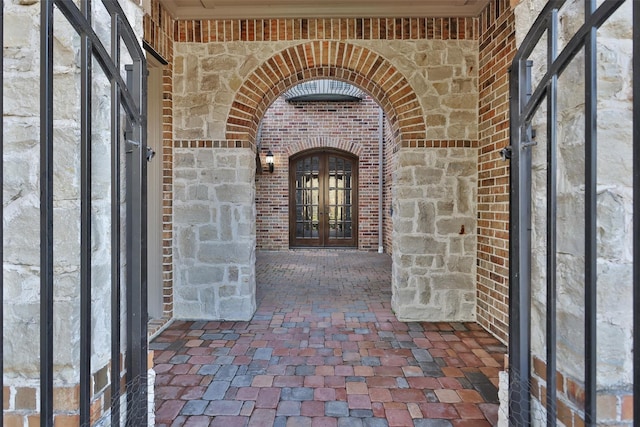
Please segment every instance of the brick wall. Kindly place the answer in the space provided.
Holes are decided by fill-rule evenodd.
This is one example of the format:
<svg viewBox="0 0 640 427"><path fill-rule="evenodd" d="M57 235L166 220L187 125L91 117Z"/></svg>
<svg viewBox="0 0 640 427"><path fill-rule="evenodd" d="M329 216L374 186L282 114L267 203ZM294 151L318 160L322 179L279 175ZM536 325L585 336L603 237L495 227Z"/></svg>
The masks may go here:
<svg viewBox="0 0 640 427"><path fill-rule="evenodd" d="M378 40L414 40L418 39L439 40L462 40L477 39L478 35L477 18L426 18L399 18L305 19L254 19L232 20L179 20L175 28L175 39L181 42L207 42L256 41L312 40L343 39Z"/></svg>
<svg viewBox="0 0 640 427"><path fill-rule="evenodd" d="M174 21L158 0L152 0L150 14L145 15L143 21L144 30L143 39L154 52L168 63L163 69L163 101L162 112L163 118L162 153L158 153L162 161L163 211L162 215L163 231L163 319L171 319L173 312L173 172L173 35ZM160 321L149 326L151 333L164 322Z"/></svg>
<svg viewBox="0 0 640 427"><path fill-rule="evenodd" d="M514 15L508 0L491 1L480 17L479 62L479 135L480 148L478 166L478 250L477 283L477 321L504 342L508 340L508 279L509 173L508 163L501 160L499 151L509 144L509 102L508 69L516 50Z"/></svg>
<svg viewBox="0 0 640 427"><path fill-rule="evenodd" d="M379 181L378 170L379 107L370 97L366 97L362 102L338 102L288 103L282 98L278 98L263 118L260 142L262 149L260 153L263 165L266 152L271 150L275 158L275 170L273 174L265 173L256 177L257 239L257 247L261 249L281 250L289 248L289 188L288 184L289 168L289 157L305 149L326 147L337 148L342 147L359 156L359 221L358 248L365 250L378 250L378 185Z"/></svg>
<svg viewBox="0 0 640 427"><path fill-rule="evenodd" d="M585 392L583 382L557 371L556 377L557 387L557 418L565 427L582 427L586 424L584 420ZM596 401L597 408L598 426L631 426L634 420L633 411L633 395L628 388L607 388L598 391ZM544 360L532 355L531 395L541 402L546 402L547 394L546 372L547 366ZM546 414L534 399L532 407L532 419L543 421L546 419Z"/></svg>

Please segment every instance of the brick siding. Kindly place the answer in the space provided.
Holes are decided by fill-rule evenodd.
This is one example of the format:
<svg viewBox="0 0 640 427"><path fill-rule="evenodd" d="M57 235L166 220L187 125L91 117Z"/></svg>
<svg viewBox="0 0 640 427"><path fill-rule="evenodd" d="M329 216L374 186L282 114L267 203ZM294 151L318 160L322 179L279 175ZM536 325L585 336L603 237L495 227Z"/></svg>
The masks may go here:
<svg viewBox="0 0 640 427"><path fill-rule="evenodd" d="M348 39L357 40L413 40L417 39L440 40L478 40L478 22L476 18L442 18L394 18L312 19L254 19L232 20L180 20L175 27L175 40L179 42L197 42L264 41Z"/></svg>
<svg viewBox="0 0 640 427"><path fill-rule="evenodd" d="M556 407L557 418L565 427L584 427L585 390L583 382L557 372L556 377L556 388L557 392ZM597 411L597 426L631 426L633 422L633 394L627 389L607 389L598 391L596 399ZM547 368L545 361L532 355L531 393L533 397L546 404L547 394L546 372ZM547 415L537 410L533 407L532 418L543 420Z"/></svg>
<svg viewBox="0 0 640 427"><path fill-rule="evenodd" d="M509 185L509 170L508 163L501 160L499 152L504 147L509 145L509 96L508 69L516 51L515 30L515 18L508 0L498 0L490 3L480 16L479 63L479 139L480 147L478 167L478 254L477 277L477 321L504 342L508 339L508 313Z"/></svg>
<svg viewBox="0 0 640 427"><path fill-rule="evenodd" d="M260 142L262 148L260 154L264 166L264 154L271 149L275 159L275 170L273 174L267 173L257 176L256 182L257 206L257 247L261 249L281 250L289 248L289 158L299 152L313 148L337 148L357 155L359 161L358 248L364 250L378 250L378 220L379 216L378 197L378 135L379 107L369 96L361 102L338 102L288 103L282 98L278 98L263 118Z"/></svg>
<svg viewBox="0 0 640 427"><path fill-rule="evenodd" d="M173 209L172 205L173 195L173 69L173 30L175 23L169 14L157 0L151 0L151 15L146 14L143 21L144 29L144 41L161 57L169 64L163 67L163 89L162 124L163 128L161 161L163 170L162 175L163 186L162 195L163 204L162 208L163 234L163 319L169 319L173 317ZM154 331L159 325L150 325L150 332Z"/></svg>

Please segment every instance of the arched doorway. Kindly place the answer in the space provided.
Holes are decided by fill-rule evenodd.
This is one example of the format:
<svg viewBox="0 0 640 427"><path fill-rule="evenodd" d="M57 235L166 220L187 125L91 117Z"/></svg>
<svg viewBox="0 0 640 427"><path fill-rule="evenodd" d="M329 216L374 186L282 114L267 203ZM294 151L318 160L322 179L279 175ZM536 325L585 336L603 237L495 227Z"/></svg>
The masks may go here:
<svg viewBox="0 0 640 427"><path fill-rule="evenodd" d="M358 158L349 153L341 151L320 149L301 153L290 158L289 177L289 239L290 247L357 247L358 225Z"/></svg>

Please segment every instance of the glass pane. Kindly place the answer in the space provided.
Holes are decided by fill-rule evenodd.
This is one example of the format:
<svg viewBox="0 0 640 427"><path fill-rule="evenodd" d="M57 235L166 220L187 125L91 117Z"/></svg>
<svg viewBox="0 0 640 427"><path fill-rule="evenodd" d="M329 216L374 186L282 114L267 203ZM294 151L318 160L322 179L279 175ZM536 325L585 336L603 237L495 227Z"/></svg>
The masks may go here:
<svg viewBox="0 0 640 427"><path fill-rule="evenodd" d="M318 238L319 225L318 221L320 208L319 204L320 200L319 157L314 156L308 157L297 162L295 167L296 173L295 191L296 203L295 209L296 215L296 238L301 239Z"/></svg>
<svg viewBox="0 0 640 427"><path fill-rule="evenodd" d="M330 167L329 174L329 196L328 201L329 205L328 209L329 217L329 235L330 239L351 239L351 226L350 222L351 218L351 178L353 167L350 161L339 157L329 157L329 163Z"/></svg>

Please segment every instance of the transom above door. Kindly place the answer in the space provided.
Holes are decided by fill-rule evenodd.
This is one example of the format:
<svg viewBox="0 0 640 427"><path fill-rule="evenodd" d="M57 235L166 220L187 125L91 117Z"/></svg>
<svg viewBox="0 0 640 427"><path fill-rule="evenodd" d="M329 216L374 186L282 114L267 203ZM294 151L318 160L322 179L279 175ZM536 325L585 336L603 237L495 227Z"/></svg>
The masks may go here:
<svg viewBox="0 0 640 427"><path fill-rule="evenodd" d="M290 177L289 181L290 195L290 212L289 217L290 247L356 247L358 231L357 194L358 184L358 158L346 152L322 149L304 152L290 158Z"/></svg>

